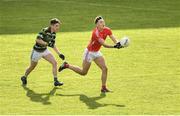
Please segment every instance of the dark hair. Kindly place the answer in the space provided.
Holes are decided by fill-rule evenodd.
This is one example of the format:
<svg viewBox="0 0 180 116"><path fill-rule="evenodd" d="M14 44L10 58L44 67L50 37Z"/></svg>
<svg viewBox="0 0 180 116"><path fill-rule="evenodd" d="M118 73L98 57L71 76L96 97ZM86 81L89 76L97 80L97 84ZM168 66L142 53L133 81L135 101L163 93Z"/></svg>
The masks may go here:
<svg viewBox="0 0 180 116"><path fill-rule="evenodd" d="M97 16L94 21L95 24L97 24L97 22L101 19L103 19L103 17L101 16Z"/></svg>
<svg viewBox="0 0 180 116"><path fill-rule="evenodd" d="M61 24L60 20L56 18L54 18L50 20L50 24L53 25L57 23Z"/></svg>

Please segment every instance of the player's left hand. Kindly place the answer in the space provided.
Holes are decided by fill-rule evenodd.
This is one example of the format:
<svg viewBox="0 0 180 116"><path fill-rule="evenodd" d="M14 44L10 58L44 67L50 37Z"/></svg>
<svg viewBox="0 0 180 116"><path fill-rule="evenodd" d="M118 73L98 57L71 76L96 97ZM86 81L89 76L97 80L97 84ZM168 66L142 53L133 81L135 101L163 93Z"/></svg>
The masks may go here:
<svg viewBox="0 0 180 116"><path fill-rule="evenodd" d="M59 57L63 60L65 60L65 56L63 54L59 54Z"/></svg>

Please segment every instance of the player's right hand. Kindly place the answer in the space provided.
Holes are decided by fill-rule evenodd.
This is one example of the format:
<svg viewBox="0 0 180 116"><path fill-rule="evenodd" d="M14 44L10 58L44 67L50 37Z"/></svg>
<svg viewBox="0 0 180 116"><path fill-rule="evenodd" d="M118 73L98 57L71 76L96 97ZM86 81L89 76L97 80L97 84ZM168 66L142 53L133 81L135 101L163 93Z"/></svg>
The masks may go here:
<svg viewBox="0 0 180 116"><path fill-rule="evenodd" d="M117 42L115 46L114 44L114 48L118 48L117 49L123 48L123 47L120 43L119 41L118 44Z"/></svg>

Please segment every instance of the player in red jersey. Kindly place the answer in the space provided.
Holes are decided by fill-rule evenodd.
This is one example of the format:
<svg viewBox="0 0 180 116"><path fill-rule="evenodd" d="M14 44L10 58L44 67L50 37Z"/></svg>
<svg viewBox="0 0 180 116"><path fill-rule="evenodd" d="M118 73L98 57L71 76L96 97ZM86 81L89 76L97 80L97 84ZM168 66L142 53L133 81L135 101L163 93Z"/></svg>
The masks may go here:
<svg viewBox="0 0 180 116"><path fill-rule="evenodd" d="M75 72L81 75L85 75L87 74L89 69L91 65L91 62L94 61L101 70L102 72L101 81L102 79L102 85L101 92L108 92L111 90L108 90L106 86L107 76L108 69L105 63L105 60L102 54L99 50L100 50L101 46L103 46L106 48L118 48L118 49L122 47L120 43L121 42L118 42L116 38L112 33L111 29L105 26L105 22L103 18L101 16L97 16L95 19L95 22L96 26L92 33L92 36L89 44L85 50L84 53L83 59L82 68L69 64L66 62L63 63L59 68L59 72L63 71L62 70L67 68L74 71ZM105 43L106 37L109 36L114 43L116 45L109 45Z"/></svg>

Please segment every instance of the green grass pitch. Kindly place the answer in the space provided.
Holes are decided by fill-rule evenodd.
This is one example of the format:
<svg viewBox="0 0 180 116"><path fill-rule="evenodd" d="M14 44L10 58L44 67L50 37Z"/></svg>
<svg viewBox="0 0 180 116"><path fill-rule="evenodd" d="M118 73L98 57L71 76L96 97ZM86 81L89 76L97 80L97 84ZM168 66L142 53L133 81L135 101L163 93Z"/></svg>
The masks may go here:
<svg viewBox="0 0 180 116"><path fill-rule="evenodd" d="M112 114L116 115L123 114L180 114L180 6L180 0L100 0L47 0L0 0L0 114L65 114ZM54 17L60 18L63 24L59 33L57 33L57 45L63 54L64 53L68 62L76 65L81 66L83 52L88 43L91 35L91 31L94 27L93 20L96 15L102 15L106 21L106 25L112 28L114 35L120 38L126 35L131 38L131 45L127 48L118 50L114 49L108 49L102 48L101 50L104 55L108 69L108 87L114 91L113 93L101 94L100 89L101 83L100 79L101 73L100 69L93 63L87 76L83 77L69 70L58 73L58 77L66 84L63 87L53 88L53 81L50 64L42 59L35 70L31 73L28 79L28 84L25 88L21 86L20 78L23 74L25 69L29 64L31 50L35 40L36 34L44 27L48 25L48 20ZM59 66L62 62L54 52L50 49L53 53L58 61ZM108 37L106 43L113 44Z"/></svg>

